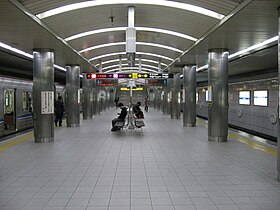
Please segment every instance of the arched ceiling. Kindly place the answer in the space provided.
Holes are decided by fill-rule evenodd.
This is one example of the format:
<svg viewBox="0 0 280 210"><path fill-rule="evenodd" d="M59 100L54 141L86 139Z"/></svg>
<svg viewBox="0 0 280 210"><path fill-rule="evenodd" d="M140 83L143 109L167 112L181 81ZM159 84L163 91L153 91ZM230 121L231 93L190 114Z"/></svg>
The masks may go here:
<svg viewBox="0 0 280 210"><path fill-rule="evenodd" d="M118 70L121 57L123 67L127 67L125 47L126 37L126 28L128 24L128 7L133 6L135 10L136 48L136 68L141 57L143 67L152 70L157 70L159 61L164 71L174 71L175 66L194 64L199 67L207 64L207 50L211 48L228 48L230 53L234 53L278 35L277 8L280 4L280 0L178 0L174 1L156 0L98 0L92 1L70 0L3 0L0 4L1 15L5 20L0 32L0 41L9 44L15 43L18 47L26 52L31 53L33 48L43 47L54 48L56 55L56 63L63 66L70 62L81 63L83 73L94 71L102 67L104 72ZM61 12L66 6L72 6L71 10ZM271 54L275 57L275 48L272 47ZM49 11L54 11L53 15L49 15ZM248 69L261 70L257 67ZM192 9L201 9L196 12ZM81 37L72 37L79 34ZM274 64L268 68L274 68ZM235 69L238 65L232 65ZM268 59L269 55L263 58Z"/></svg>

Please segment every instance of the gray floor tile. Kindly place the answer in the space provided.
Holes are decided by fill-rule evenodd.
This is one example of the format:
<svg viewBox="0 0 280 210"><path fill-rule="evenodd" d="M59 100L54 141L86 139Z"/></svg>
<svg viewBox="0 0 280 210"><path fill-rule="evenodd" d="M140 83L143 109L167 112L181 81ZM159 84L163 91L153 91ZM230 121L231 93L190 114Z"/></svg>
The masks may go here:
<svg viewBox="0 0 280 210"><path fill-rule="evenodd" d="M180 120L173 120L152 109L146 114L145 123L150 126L145 126L142 131L124 130L120 132L112 133L109 129L112 118L116 113L116 109L110 109L100 115L96 115L92 120L81 120L81 127L56 129L55 142L48 144L34 144L32 140L24 142L14 147L7 153L1 154L1 160L9 160L9 167L4 161L0 161L0 167L15 174L11 176L6 172L0 170L0 206L7 209L11 207L15 209L66 209L108 210L112 209L127 210L151 210L226 209L255 209L275 209L279 208L280 184L275 180L276 174L275 167L276 159L268 154L254 150L239 142L231 140L224 144L208 142L207 129L201 126L190 128L183 127ZM20 166L17 153L21 155Z"/></svg>

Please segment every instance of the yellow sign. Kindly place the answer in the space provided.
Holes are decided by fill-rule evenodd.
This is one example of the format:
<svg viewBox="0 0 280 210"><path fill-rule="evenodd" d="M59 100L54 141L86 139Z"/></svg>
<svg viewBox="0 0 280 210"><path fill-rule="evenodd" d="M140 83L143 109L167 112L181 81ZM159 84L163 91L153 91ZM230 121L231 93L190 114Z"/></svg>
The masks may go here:
<svg viewBox="0 0 280 210"><path fill-rule="evenodd" d="M137 88L132 88L132 90L138 90L139 91L144 89L141 87ZM125 90L130 90L130 88L120 88L120 90L124 91Z"/></svg>
<svg viewBox="0 0 280 210"><path fill-rule="evenodd" d="M132 73L132 77L133 79L137 79L138 77L138 73Z"/></svg>

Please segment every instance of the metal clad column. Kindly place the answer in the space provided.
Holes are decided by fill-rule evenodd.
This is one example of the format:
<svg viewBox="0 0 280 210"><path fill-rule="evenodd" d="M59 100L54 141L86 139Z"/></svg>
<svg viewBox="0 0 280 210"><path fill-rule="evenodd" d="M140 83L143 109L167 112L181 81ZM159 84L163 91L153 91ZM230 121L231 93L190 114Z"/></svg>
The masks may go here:
<svg viewBox="0 0 280 210"><path fill-rule="evenodd" d="M47 49L34 49L33 56L33 97L34 119L34 138L36 143L40 143L53 142L54 140L54 79L54 54L53 50Z"/></svg>
<svg viewBox="0 0 280 210"><path fill-rule="evenodd" d="M196 126L196 67L194 66L185 66L183 70L183 89L185 96L185 101L183 101L184 105L183 112L183 126L189 127L193 127Z"/></svg>
<svg viewBox="0 0 280 210"><path fill-rule="evenodd" d="M97 91L96 80L93 80L93 114L96 115L97 113L97 102L98 104L97 97Z"/></svg>
<svg viewBox="0 0 280 210"><path fill-rule="evenodd" d="M208 140L218 142L226 142L228 133L228 72L228 51L225 49L213 49L209 51L208 58L209 62L208 73L208 130Z"/></svg>
<svg viewBox="0 0 280 210"><path fill-rule="evenodd" d="M171 109L171 119L179 119L180 117L180 110L178 100L179 97L178 97L180 89L180 75L178 72L174 77L172 83L172 92Z"/></svg>
<svg viewBox="0 0 280 210"><path fill-rule="evenodd" d="M83 105L82 103L83 109L83 119L92 119L93 113L93 80L89 79L86 78L86 74L83 74L83 80L82 78L83 88Z"/></svg>
<svg viewBox="0 0 280 210"><path fill-rule="evenodd" d="M278 148L277 157L277 166L278 176L277 178L279 182L280 180L280 127L279 118L278 120L278 133L277 131L278 139L277 144ZM280 84L280 37L278 37L278 75L279 81L278 83ZM280 7L278 7L278 35L280 35ZM278 98L278 119L280 115L280 113L279 115L280 101L280 95ZM280 91L280 85L278 92Z"/></svg>
<svg viewBox="0 0 280 210"><path fill-rule="evenodd" d="M171 87L173 79L167 79L167 91L166 100L167 104L166 109L167 107L167 113L168 115L171 114L171 99L172 101Z"/></svg>
<svg viewBox="0 0 280 210"><path fill-rule="evenodd" d="M79 91L80 85L80 76L79 78L80 72L80 66L76 65L69 65L67 66L66 67L66 87L67 99L66 104L67 119L66 117L67 123L67 127L79 127L80 125L80 95Z"/></svg>

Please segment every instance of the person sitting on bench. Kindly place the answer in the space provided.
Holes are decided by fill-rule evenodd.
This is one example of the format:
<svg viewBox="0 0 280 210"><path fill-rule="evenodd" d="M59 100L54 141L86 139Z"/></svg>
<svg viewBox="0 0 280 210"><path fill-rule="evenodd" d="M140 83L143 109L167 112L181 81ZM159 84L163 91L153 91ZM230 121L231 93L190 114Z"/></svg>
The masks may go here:
<svg viewBox="0 0 280 210"><path fill-rule="evenodd" d="M141 106L141 102L139 100L133 107L133 112L136 118L144 118L144 115L140 107Z"/></svg>
<svg viewBox="0 0 280 210"><path fill-rule="evenodd" d="M115 124L119 121L124 121L127 115L127 110L123 103L119 103L118 106L121 110L121 113L117 113L120 115L118 117L112 120L112 127L111 131L116 131L120 129L116 127L115 128Z"/></svg>

